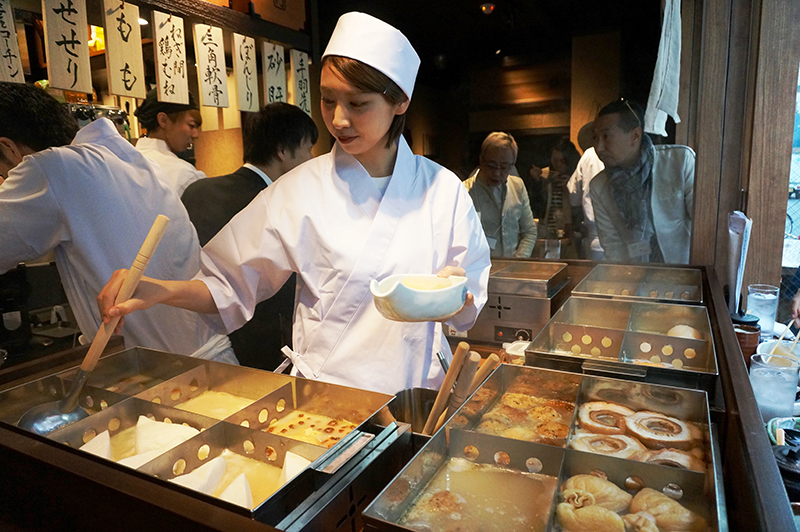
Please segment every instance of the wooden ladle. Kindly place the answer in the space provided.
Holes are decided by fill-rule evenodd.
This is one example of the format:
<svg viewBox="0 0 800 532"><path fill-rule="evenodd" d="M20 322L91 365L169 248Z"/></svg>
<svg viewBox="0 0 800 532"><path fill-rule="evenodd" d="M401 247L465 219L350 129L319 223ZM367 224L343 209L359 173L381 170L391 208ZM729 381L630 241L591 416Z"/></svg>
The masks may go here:
<svg viewBox="0 0 800 532"><path fill-rule="evenodd" d="M46 403L33 407L23 414L17 426L29 431L44 435L56 429L84 418L90 415L78 404L80 397L89 375L94 369L99 358L118 324L120 317L115 317L108 323L104 324L98 331L66 396L61 400ZM169 223L169 218L160 214L154 222L129 271L115 300L115 305L130 299L143 274Z"/></svg>

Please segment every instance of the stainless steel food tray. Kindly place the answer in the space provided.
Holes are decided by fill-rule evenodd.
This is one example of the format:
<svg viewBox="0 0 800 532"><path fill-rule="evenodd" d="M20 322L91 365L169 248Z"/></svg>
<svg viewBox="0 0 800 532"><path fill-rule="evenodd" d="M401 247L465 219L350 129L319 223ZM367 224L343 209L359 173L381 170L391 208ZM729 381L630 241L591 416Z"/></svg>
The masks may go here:
<svg viewBox="0 0 800 532"><path fill-rule="evenodd" d="M504 364L499 366L478 390L365 510L364 517L368 530L408 530L396 523L450 456L468 457L482 463L501 463L520 471L539 471L548 475L559 475L558 486L575 474L603 471L611 481L623 487L628 476L636 476L643 480L645 486L660 490L669 484L678 485L683 491L682 504L706 517L714 530L727 530L724 498L717 483L721 480L713 437L708 430L710 419L706 392L589 376L584 376L543 369ZM549 384L548 388L528 391L539 397L575 398L576 407L570 426L570 440L576 432L579 406L589 401L607 401L622 404L634 410L647 410L702 424L706 430L708 453L708 470L704 473L553 446L538 444L474 432L482 414L490 410L506 391L519 391L520 382L529 388L532 383ZM561 530L554 522L555 507L558 503L558 488L549 510L548 530Z"/></svg>
<svg viewBox="0 0 800 532"><path fill-rule="evenodd" d="M581 296L677 303L693 303L698 304L703 302L702 283L702 273L700 269L606 264L599 264L572 290L572 294Z"/></svg>
<svg viewBox="0 0 800 532"><path fill-rule="evenodd" d="M493 260L488 283L488 293L510 294L521 296L530 296L540 298L552 297L556 289L567 280L567 267L566 263L545 262L497 260Z"/></svg>
<svg viewBox="0 0 800 532"><path fill-rule="evenodd" d="M364 511L365 530L414 530L397 524L440 469L452 458L464 458L476 463L496 465L518 472L535 472L557 478L565 449L533 443L450 429L440 430ZM469 527L470 523L466 522L464 526Z"/></svg>
<svg viewBox="0 0 800 532"><path fill-rule="evenodd" d="M582 372L587 372L670 385L711 390L718 372L713 340L707 310L701 306L637 302L580 297L570 297L526 349L526 364ZM688 325L700 335L700 339L673 336L667 334L675 325Z"/></svg>

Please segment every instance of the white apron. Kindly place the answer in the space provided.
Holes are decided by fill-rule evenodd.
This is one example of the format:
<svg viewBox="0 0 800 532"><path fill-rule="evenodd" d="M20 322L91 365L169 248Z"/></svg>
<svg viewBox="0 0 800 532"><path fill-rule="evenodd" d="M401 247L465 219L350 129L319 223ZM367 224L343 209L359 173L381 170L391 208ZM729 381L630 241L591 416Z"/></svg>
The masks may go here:
<svg viewBox="0 0 800 532"><path fill-rule="evenodd" d="M416 386L435 387L444 377L434 353L441 349L449 354L440 323L400 323L387 320L376 311L368 282L396 273L436 273L448 265L464 267L477 304L448 322L461 331L471 327L485 301L490 264L489 249L467 192L455 175L432 162L412 154L405 141L401 140L394 172L383 199L367 171L352 157L337 146L332 153L313 160L284 175L235 217L203 250L201 278L209 288L220 312L216 324L230 331L251 317L254 304L275 292L294 270L298 273L293 359L298 370L306 377L389 393Z"/></svg>

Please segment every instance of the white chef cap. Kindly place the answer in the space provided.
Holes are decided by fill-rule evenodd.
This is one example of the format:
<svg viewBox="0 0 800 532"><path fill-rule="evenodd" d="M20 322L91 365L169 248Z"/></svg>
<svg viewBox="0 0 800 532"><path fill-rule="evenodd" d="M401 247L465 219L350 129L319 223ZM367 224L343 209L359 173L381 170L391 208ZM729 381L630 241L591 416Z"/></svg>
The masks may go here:
<svg viewBox="0 0 800 532"><path fill-rule="evenodd" d="M357 60L372 67L386 75L400 87L410 100L416 77L420 64L420 59L408 40L400 31L388 24L372 16L358 12L349 12L340 17L322 58L330 55L341 56Z"/></svg>

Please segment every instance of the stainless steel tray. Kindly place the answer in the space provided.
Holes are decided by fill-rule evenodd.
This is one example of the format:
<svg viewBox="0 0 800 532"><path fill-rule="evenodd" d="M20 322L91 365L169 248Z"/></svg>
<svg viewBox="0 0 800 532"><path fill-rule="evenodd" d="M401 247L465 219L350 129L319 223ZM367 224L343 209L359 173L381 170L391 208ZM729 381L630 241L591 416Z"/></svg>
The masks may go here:
<svg viewBox="0 0 800 532"><path fill-rule="evenodd" d="M717 459L713 437L708 429L710 419L706 392L588 376L576 375L543 369L503 364L497 368L482 386L383 491L365 511L364 517L368 530L408 530L397 523L446 460L451 456L466 457L485 463L500 463L520 471L530 470L559 476L559 486L570 476L595 470L603 471L610 481L622 486L630 475L641 478L646 486L659 490L670 484L678 485L683 492L682 504L704 516L715 531L717 523L726 523L724 512L724 498L718 490ZM709 466L705 473L547 445L543 445L474 432L477 421L505 392L522 393L526 387L531 394L576 398L576 408L570 427L570 440L577 431L579 406L589 401L610 401L629 406L633 410L647 410L693 422L704 427ZM560 530L553 518L558 499L556 495L549 508L548 530ZM535 387L545 383L553 383L551 391ZM579 387L570 387L577 382Z"/></svg>
<svg viewBox="0 0 800 532"><path fill-rule="evenodd" d="M637 302L580 297L570 297L531 343L526 352L527 364L571 370L586 371L671 385L710 390L718 372L712 334L706 309L701 306ZM702 338L696 339L669 335L670 329L677 325L688 325Z"/></svg>
<svg viewBox="0 0 800 532"><path fill-rule="evenodd" d="M572 290L572 294L581 296L629 299L634 300L685 303L703 303L702 284L702 275L700 269L606 264L599 264Z"/></svg>
<svg viewBox="0 0 800 532"><path fill-rule="evenodd" d="M567 278L567 265L563 263L547 262L523 261L493 260L488 283L488 292L493 293L511 294L519 296L531 296L539 298L551 298L555 291Z"/></svg>

